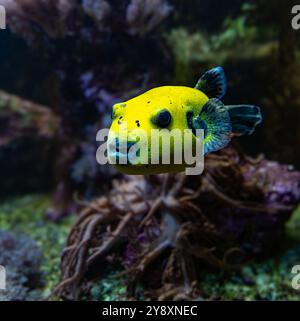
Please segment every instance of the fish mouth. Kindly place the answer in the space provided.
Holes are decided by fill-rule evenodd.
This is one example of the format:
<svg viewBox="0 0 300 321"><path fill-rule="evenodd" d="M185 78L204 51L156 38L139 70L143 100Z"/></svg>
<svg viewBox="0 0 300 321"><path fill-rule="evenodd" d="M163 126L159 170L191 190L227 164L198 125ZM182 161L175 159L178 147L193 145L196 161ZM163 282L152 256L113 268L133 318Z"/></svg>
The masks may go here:
<svg viewBox="0 0 300 321"><path fill-rule="evenodd" d="M116 138L113 142L109 143L108 148L108 155L110 160L119 165L125 165L133 163L131 162L136 162L137 159L140 155L140 148L136 145L138 141L134 141L120 142L118 138Z"/></svg>

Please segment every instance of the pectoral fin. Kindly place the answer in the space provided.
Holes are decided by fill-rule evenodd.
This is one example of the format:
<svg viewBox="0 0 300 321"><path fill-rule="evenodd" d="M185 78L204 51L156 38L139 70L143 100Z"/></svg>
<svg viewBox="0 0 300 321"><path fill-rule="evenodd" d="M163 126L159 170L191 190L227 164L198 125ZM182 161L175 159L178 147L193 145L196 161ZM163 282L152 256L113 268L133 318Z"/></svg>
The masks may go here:
<svg viewBox="0 0 300 321"><path fill-rule="evenodd" d="M231 124L229 113L224 104L219 100L214 98L209 100L203 107L199 115L193 117L190 121L190 127L195 134L197 129L204 129L204 151L205 155L211 152L216 151L226 146L230 142L232 129Z"/></svg>

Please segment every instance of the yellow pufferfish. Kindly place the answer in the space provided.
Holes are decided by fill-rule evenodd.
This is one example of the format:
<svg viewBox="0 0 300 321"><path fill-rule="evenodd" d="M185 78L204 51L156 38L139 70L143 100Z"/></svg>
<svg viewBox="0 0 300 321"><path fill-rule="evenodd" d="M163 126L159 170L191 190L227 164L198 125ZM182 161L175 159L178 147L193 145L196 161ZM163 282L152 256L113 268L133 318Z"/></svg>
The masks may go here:
<svg viewBox="0 0 300 321"><path fill-rule="evenodd" d="M201 144L195 134L197 129L204 129L204 135L203 147L205 155L223 148L229 143L232 137L252 134L255 128L262 120L260 108L252 105L224 105L221 100L227 91L227 83L225 73L222 67L217 67L205 73L199 80L194 88L179 86L163 86L152 89L130 100L114 105L112 111L112 123L108 137L108 147L113 144L114 148L108 148L108 158L111 164L113 159L118 161L114 166L121 172L127 174L153 174L184 171L189 165L185 163L179 164L172 163L168 165L162 164L151 164L151 143L149 138L147 146L146 158L135 164L120 164L119 159L124 158L128 159L129 148L138 142L137 133L140 128L150 137L151 129L168 130L179 129L182 136L185 129L189 129L194 144ZM123 151L119 147L126 136L127 151ZM158 153L161 153L163 140L160 139ZM174 140L170 147L171 155L174 150ZM125 131L120 128L126 124ZM119 135L123 131L122 137Z"/></svg>

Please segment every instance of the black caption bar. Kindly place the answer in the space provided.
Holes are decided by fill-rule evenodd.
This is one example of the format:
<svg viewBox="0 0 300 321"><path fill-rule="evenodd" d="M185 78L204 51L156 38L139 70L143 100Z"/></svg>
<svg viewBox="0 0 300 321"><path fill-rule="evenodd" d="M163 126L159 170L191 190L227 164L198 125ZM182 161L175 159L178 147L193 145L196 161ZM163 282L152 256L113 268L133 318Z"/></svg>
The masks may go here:
<svg viewBox="0 0 300 321"><path fill-rule="evenodd" d="M236 319L240 321L250 317L256 321L257 317L262 318L264 314L269 318L274 314L278 318L281 314L282 318L294 312L296 313L300 311L300 302L218 302L214 301L198 302L144 302L130 301L128 302L0 302L0 313L1 319L9 318L18 316L22 318L35 319L40 320L45 317L54 321L64 318L69 320L75 318L85 321L90 320L137 320L141 319L146 320L159 319L174 319L183 320L187 319L202 320L210 320L214 317L221 317L222 319L228 317L232 320Z"/></svg>

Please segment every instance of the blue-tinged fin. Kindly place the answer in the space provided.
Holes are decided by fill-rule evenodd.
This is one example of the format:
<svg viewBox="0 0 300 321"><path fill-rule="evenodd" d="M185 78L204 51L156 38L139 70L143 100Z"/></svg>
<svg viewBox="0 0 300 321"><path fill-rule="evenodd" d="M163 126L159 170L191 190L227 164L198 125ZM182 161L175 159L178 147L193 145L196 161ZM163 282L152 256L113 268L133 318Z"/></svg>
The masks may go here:
<svg viewBox="0 0 300 321"><path fill-rule="evenodd" d="M231 132L232 128L229 113L225 106L219 99L213 98L206 103L201 110L200 114L194 117L190 121L188 120L189 126L195 134L197 129L204 129L204 151L205 155L211 152L216 151L226 146L230 142L231 136Z"/></svg>
<svg viewBox="0 0 300 321"><path fill-rule="evenodd" d="M206 72L199 80L195 87L195 89L197 89L201 91L206 94L209 98L215 98L222 99L225 95L227 91L227 82L225 73L223 68L221 67L216 67Z"/></svg>
<svg viewBox="0 0 300 321"><path fill-rule="evenodd" d="M236 135L251 135L254 131L256 126L262 122L262 117L261 112L259 107L251 105L236 105L230 106L226 106L230 116L232 128L232 133Z"/></svg>

